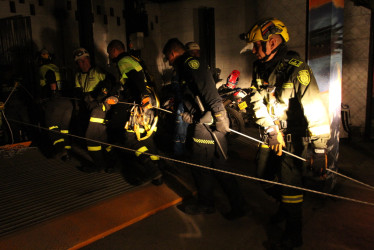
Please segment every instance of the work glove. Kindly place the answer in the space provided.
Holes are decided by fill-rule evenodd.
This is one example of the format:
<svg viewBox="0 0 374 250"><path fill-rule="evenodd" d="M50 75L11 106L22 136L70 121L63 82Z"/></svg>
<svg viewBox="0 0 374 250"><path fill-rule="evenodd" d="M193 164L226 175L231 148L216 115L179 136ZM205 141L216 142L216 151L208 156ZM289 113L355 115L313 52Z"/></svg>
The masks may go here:
<svg viewBox="0 0 374 250"><path fill-rule="evenodd" d="M110 96L106 98L103 103L104 106L107 111L110 109L111 105L113 105L117 104L119 100L118 99L116 96Z"/></svg>
<svg viewBox="0 0 374 250"><path fill-rule="evenodd" d="M208 112L204 112L206 113L200 118L199 123L211 124L213 123L213 119L212 115L210 111L206 111Z"/></svg>
<svg viewBox="0 0 374 250"><path fill-rule="evenodd" d="M267 136L266 144L267 143L269 147L269 148L275 152L277 156L281 156L282 154L282 149L285 145L285 144L282 133L279 130L278 126L276 125L272 125L267 128L265 132Z"/></svg>
<svg viewBox="0 0 374 250"><path fill-rule="evenodd" d="M179 115L181 116L183 121L189 124L192 124L193 122L193 115L187 112L184 112Z"/></svg>
<svg viewBox="0 0 374 250"><path fill-rule="evenodd" d="M152 108L151 99L149 96L145 96L142 98L141 105L142 109L145 110L150 109Z"/></svg>
<svg viewBox="0 0 374 250"><path fill-rule="evenodd" d="M119 100L118 99L116 96L110 96L105 99L105 103L109 105L113 105L117 104Z"/></svg>
<svg viewBox="0 0 374 250"><path fill-rule="evenodd" d="M326 174L328 162L327 154L325 149L314 148L313 151L311 159L311 165L310 165L314 174L317 176L322 177Z"/></svg>
<svg viewBox="0 0 374 250"><path fill-rule="evenodd" d="M216 122L216 130L222 133L226 133L230 132L230 129L229 124L230 126L229 120L227 115L226 110L215 113L214 115Z"/></svg>

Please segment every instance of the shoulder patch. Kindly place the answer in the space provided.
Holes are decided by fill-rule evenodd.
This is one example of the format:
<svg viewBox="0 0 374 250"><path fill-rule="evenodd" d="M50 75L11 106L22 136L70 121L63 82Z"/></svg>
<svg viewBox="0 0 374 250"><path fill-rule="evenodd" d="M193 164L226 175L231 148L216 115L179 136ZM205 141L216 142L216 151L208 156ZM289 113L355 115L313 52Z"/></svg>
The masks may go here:
<svg viewBox="0 0 374 250"><path fill-rule="evenodd" d="M297 78L301 84L305 85L306 87L310 82L310 75L308 70L302 70L298 72Z"/></svg>
<svg viewBox="0 0 374 250"><path fill-rule="evenodd" d="M299 67L303 62L294 58L292 58L288 63L291 65L296 66L294 67Z"/></svg>
<svg viewBox="0 0 374 250"><path fill-rule="evenodd" d="M198 69L200 65L199 61L195 59L193 59L189 61L188 64L190 68L194 69Z"/></svg>

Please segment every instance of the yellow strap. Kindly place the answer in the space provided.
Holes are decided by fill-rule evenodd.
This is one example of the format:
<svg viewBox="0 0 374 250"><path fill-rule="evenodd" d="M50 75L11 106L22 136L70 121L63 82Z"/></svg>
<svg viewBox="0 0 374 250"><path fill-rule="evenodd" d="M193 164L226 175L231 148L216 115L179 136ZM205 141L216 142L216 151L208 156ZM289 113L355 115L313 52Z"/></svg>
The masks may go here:
<svg viewBox="0 0 374 250"><path fill-rule="evenodd" d="M103 148L100 146L87 146L88 151L91 151L96 152L94 151L99 151Z"/></svg>
<svg viewBox="0 0 374 250"><path fill-rule="evenodd" d="M90 122L97 123L102 123L100 124L104 123L104 119L100 118L91 117L90 120Z"/></svg>
<svg viewBox="0 0 374 250"><path fill-rule="evenodd" d="M60 130L61 133L68 134L69 132L69 130Z"/></svg>
<svg viewBox="0 0 374 250"><path fill-rule="evenodd" d="M71 149L71 146L67 145L65 145L65 149Z"/></svg>
<svg viewBox="0 0 374 250"><path fill-rule="evenodd" d="M299 203L303 202L303 195L299 195L289 196L282 195L282 202L285 203Z"/></svg>
<svg viewBox="0 0 374 250"><path fill-rule="evenodd" d="M52 130L58 128L58 126L53 126L49 127L49 130Z"/></svg>
<svg viewBox="0 0 374 250"><path fill-rule="evenodd" d="M150 158L151 160L155 161L161 159L157 156L151 155Z"/></svg>
<svg viewBox="0 0 374 250"><path fill-rule="evenodd" d="M64 139L62 138L63 139L59 139L53 142L53 145L56 145L57 143L64 142Z"/></svg>
<svg viewBox="0 0 374 250"><path fill-rule="evenodd" d="M146 146L144 146L140 148L135 152L136 157L137 156L138 157L143 153L149 150L148 149Z"/></svg>

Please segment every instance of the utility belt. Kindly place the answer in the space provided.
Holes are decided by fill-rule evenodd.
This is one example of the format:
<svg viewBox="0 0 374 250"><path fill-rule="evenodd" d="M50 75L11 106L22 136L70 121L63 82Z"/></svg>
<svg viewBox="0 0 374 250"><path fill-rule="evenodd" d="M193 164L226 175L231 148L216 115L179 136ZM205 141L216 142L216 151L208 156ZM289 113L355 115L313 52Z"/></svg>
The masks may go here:
<svg viewBox="0 0 374 250"><path fill-rule="evenodd" d="M287 121L281 120L275 120L274 122L282 133L284 138L285 143L291 143L297 141L302 141L307 143L311 143L311 138L309 134L307 129L304 127L296 127L288 128L287 123ZM263 141L267 141L267 135L266 135L264 130L262 130L262 135Z"/></svg>

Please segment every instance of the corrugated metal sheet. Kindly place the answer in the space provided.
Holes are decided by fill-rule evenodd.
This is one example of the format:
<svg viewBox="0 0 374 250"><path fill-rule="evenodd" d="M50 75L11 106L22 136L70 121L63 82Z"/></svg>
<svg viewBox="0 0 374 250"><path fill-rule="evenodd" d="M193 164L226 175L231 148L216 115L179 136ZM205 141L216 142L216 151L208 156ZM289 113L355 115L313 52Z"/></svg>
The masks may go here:
<svg viewBox="0 0 374 250"><path fill-rule="evenodd" d="M125 192L133 187L124 180L120 173L86 173L79 171L76 167L80 163L73 161L66 163L58 160L45 158L37 148L28 148L17 152L16 154L0 154L0 236L5 235L35 224L48 220L52 218L98 202Z"/></svg>

